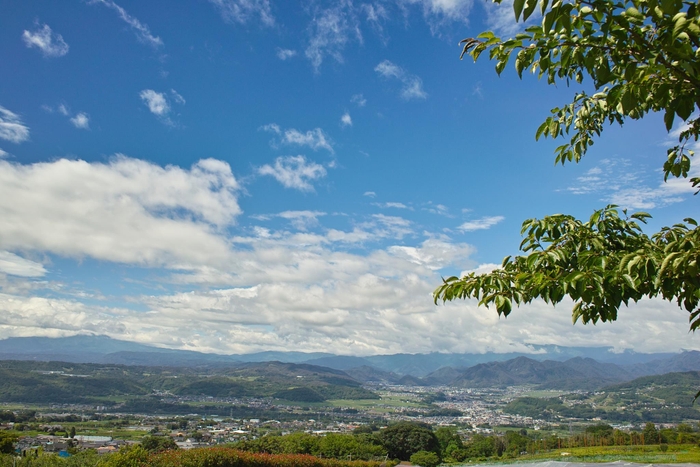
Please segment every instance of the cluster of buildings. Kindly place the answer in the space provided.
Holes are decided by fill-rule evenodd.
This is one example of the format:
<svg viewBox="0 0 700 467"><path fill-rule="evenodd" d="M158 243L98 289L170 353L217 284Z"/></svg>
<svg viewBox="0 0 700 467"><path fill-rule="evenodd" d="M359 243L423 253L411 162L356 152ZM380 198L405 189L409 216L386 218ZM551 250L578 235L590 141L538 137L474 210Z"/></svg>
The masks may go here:
<svg viewBox="0 0 700 467"><path fill-rule="evenodd" d="M75 438L52 435L22 436L16 444L16 450L17 454L24 456L34 455L44 453L55 453L67 455L74 450L94 449L99 454L104 454L114 452L118 450L125 445L134 444L136 441L116 440L111 437L101 436L75 436Z"/></svg>

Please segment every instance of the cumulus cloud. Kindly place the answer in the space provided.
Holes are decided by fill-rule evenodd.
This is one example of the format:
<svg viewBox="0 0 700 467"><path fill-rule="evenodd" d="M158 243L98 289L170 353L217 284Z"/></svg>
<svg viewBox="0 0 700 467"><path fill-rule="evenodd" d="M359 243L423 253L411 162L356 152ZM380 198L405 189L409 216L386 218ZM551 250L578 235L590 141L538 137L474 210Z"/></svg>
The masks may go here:
<svg viewBox="0 0 700 467"><path fill-rule="evenodd" d="M341 126L343 127L352 126L353 124L352 119L349 113L345 112L341 117Z"/></svg>
<svg viewBox="0 0 700 467"><path fill-rule="evenodd" d="M304 155L288 156L278 157L272 165L267 164L257 169L260 175L268 175L273 177L285 187L308 192L315 190L311 182L326 176L327 172L325 168L321 165L307 160Z"/></svg>
<svg viewBox="0 0 700 467"><path fill-rule="evenodd" d="M150 89L142 90L139 95L152 113L158 116L165 117L170 111L170 107L164 93L159 93Z"/></svg>
<svg viewBox="0 0 700 467"><path fill-rule="evenodd" d="M90 0L90 3L99 3L117 12L118 16L133 29L139 41L148 45L155 49L163 46L163 42L158 36L154 36L147 25L142 23L136 18L128 14L125 9L118 5L112 0Z"/></svg>
<svg viewBox="0 0 700 467"><path fill-rule="evenodd" d="M645 300L620 311L618 322L584 326L571 324L570 303L564 303L556 309L539 301L516 309L507 319L499 318L495 310L478 307L474 299L436 306L432 303L431 292L439 281L439 273L431 269L452 253L466 254L454 246L446 249L438 244L420 244L414 250L378 250L365 257L326 251L295 251L272 244L267 245L270 261L257 250L256 266L262 272L256 284L203 289L186 292L137 297L139 306L147 311L89 306L77 300L57 299L0 294L0 336L23 335L68 335L83 332L100 332L113 337L166 347L225 353L244 353L265 350L321 351L355 355L386 354L402 352L478 352L531 351L531 343L565 346L610 346L617 350L632 349L641 352L673 351L699 348L696 337L687 332L687 313L662 300Z"/></svg>
<svg viewBox="0 0 700 467"><path fill-rule="evenodd" d="M293 58L298 53L294 50L288 49L277 48L276 54L279 59L284 61Z"/></svg>
<svg viewBox="0 0 700 467"><path fill-rule="evenodd" d="M41 27L39 27L33 32L26 30L23 31L22 38L28 48L38 48L45 57L60 57L65 55L69 52L69 47L60 34L53 33L51 29L48 25L45 24Z"/></svg>
<svg viewBox="0 0 700 467"><path fill-rule="evenodd" d="M183 265L169 278L184 291L127 297L134 309L87 305L78 294L69 299L46 298L7 291L0 273L0 310L0 337L24 335L58 336L89 332L107 333L111 337L166 347L225 353L240 353L268 350L323 351L354 355L439 351L444 352L527 351L531 343L571 346L609 345L619 350L664 351L699 347L696 339L687 332L687 313L661 300L647 300L620 310L619 321L595 326L571 326L570 303L563 303L556 309L537 300L514 311L508 319L499 318L495 311L476 306L475 299L434 306L431 295L445 268L485 270L494 265L477 265L472 259L474 247L444 238L425 238L412 243L397 240L359 252L339 251L332 244L348 241L360 244L388 238L387 227L411 229L410 221L398 217L378 216L348 232L329 229L322 233L277 231L259 228L252 235L233 238L232 244L243 244L246 248L232 249L225 261ZM289 220L320 219L324 214L317 211L286 211L272 216ZM189 250L197 242L181 246Z"/></svg>
<svg viewBox="0 0 700 467"><path fill-rule="evenodd" d="M23 122L19 116L11 111L1 106L0 107L0 138L17 144L25 141L29 139L29 129Z"/></svg>
<svg viewBox="0 0 700 467"><path fill-rule="evenodd" d="M84 112L80 112L70 119L71 123L77 128L82 129L89 129L89 116Z"/></svg>
<svg viewBox="0 0 700 467"><path fill-rule="evenodd" d="M293 128L282 131L279 125L272 123L263 126L259 129L279 136L279 140L273 140L271 144L276 145L280 144L287 145L307 146L315 151L321 149L325 149L332 153L334 152L331 140L321 128L317 128L303 132Z"/></svg>
<svg viewBox="0 0 700 467"><path fill-rule="evenodd" d="M464 232L469 232L479 230L486 230L490 228L504 220L504 216L491 216L487 217L483 217L480 219L475 220L466 222L460 225L457 229Z"/></svg>
<svg viewBox="0 0 700 467"><path fill-rule="evenodd" d="M350 0L339 1L334 7L314 11L313 18L309 27L311 37L304 54L317 72L327 56L342 64L344 60L342 53L348 43L354 39L361 43L362 37L355 8Z"/></svg>
<svg viewBox="0 0 700 467"><path fill-rule="evenodd" d="M423 89L422 81L418 76L410 74L402 68L388 60L384 60L375 67L375 71L385 78L392 78L397 79L402 83L401 96L404 100L417 99L427 99L427 94Z"/></svg>
<svg viewBox="0 0 700 467"><path fill-rule="evenodd" d="M219 11L223 19L228 22L235 22L241 24L246 24L252 19L257 18L266 26L274 26L275 21L269 0L209 0Z"/></svg>
<svg viewBox="0 0 700 467"><path fill-rule="evenodd" d="M236 196L239 186L227 163L212 159L201 160L188 169L173 166L161 167L145 161L118 155L107 163L91 163L80 160L61 160L25 165L0 161L0 239L4 249L47 252L70 258L88 257L115 262L148 265L200 264L219 263L230 257L229 246L219 231L232 223L241 212Z"/></svg>

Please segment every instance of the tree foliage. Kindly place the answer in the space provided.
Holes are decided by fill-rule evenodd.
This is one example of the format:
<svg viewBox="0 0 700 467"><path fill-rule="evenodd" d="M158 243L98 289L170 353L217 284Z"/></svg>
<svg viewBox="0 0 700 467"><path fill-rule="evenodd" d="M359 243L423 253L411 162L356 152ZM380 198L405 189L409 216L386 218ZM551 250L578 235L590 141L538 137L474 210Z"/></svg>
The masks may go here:
<svg viewBox="0 0 700 467"><path fill-rule="evenodd" d="M437 467L440 463L440 459L436 453L428 451L420 451L410 456L410 462L415 465L423 467Z"/></svg>
<svg viewBox="0 0 700 467"><path fill-rule="evenodd" d="M671 131L676 116L684 122L677 145L669 148L663 165L664 177L689 177L693 152L688 146L700 137L700 117L692 116L700 107L700 8L695 1L670 0L520 0L514 0L515 19L527 20L538 7L542 14L541 24L528 27L513 38L501 39L490 31L464 41L463 57L466 53L476 60L487 50L500 75L514 54L516 71L520 75L528 69L550 83L580 83L590 76L595 93L577 92L569 105L555 109L537 130L535 137L569 138L556 149L556 164L580 160L606 125L641 118L652 112L663 112L666 129ZM690 329L694 330L700 326L700 277L698 266L700 251L700 231L695 220L688 218L651 236L645 235L640 226L650 216L645 213L628 214L612 205L596 211L586 223L567 215L556 215L524 221L521 233L525 237L520 248L527 255L505 258L501 267L490 273L447 278L434 292L435 302L477 297L480 305L495 306L498 313L507 317L513 307L540 298L551 304L559 303L567 296L574 301L573 321L594 322L616 320L619 306L646 297L660 297L675 302L690 313ZM689 182L695 187L700 186L700 178L694 176Z"/></svg>
<svg viewBox="0 0 700 467"><path fill-rule="evenodd" d="M404 460L409 460L412 455L420 451L440 452L440 447L439 442L436 436L429 427L420 424L408 422L400 422L388 427L381 432L379 436L381 441L388 453L389 457Z"/></svg>

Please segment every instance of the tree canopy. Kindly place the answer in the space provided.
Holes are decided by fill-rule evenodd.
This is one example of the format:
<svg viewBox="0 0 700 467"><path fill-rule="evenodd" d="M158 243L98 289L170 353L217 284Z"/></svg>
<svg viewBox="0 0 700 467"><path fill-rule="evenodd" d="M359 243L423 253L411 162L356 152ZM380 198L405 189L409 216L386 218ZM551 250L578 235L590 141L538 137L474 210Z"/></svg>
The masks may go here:
<svg viewBox="0 0 700 467"><path fill-rule="evenodd" d="M700 8L695 1L665 0L515 0L513 6L516 20L527 20L538 8L542 15L541 24L530 26L511 38L501 39L492 32L485 32L474 38L465 39L462 57L469 55L476 61L485 51L496 64L496 72L500 75L514 54L516 71L521 78L523 71L530 70L551 84L562 83L569 85L591 78L595 93L577 92L571 103L553 110L536 131L535 137L569 138L555 150L555 163L577 162L584 156L606 125L640 119L652 112L663 112L666 130L671 131L677 116L682 123L677 144L668 149L663 165L664 177L688 178L693 187L700 187L700 177L694 177L691 168L693 153L690 147L700 137L700 119L696 112L700 107ZM555 215L524 221L521 233L525 236L520 246L525 255L505 258L500 268L488 273L446 278L434 293L435 302L471 298L479 298L479 305L494 305L499 314L507 316L513 307L539 298L553 305L568 297L574 301L573 321L594 322L616 320L619 306L648 297L660 297L675 302L690 313L690 330L700 327L700 274L698 268L700 253L700 231L695 220L687 218L650 236L644 233L641 226L650 216L642 212L630 214L610 205L593 213L589 220L582 221L568 215Z"/></svg>

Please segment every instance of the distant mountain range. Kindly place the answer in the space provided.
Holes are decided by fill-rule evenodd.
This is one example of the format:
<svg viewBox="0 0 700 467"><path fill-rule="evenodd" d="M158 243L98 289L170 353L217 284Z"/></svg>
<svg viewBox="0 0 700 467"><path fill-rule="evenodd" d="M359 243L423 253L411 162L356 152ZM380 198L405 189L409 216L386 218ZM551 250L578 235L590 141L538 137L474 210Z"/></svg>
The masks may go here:
<svg viewBox="0 0 700 467"><path fill-rule="evenodd" d="M287 363L307 364L341 370L358 381L413 385L446 385L462 387L486 387L531 384L546 388L573 389L589 389L627 381L642 376L676 372L700 370L700 352L646 354L631 352L615 353L609 348L600 347L592 348L545 346L533 346L533 354L514 353L450 354L441 353L380 355L364 357L340 356L322 353L284 352L265 352L235 355L210 354L191 351L166 349L113 339L105 336L75 336L62 338L25 337L0 340L0 360L63 361L67 362L151 366L196 367L236 367L246 363L276 361Z"/></svg>

